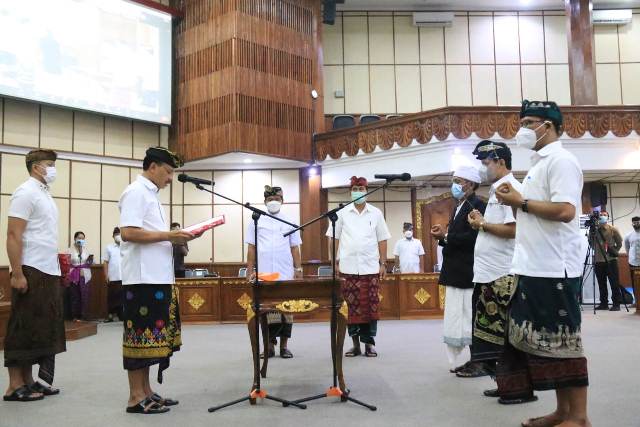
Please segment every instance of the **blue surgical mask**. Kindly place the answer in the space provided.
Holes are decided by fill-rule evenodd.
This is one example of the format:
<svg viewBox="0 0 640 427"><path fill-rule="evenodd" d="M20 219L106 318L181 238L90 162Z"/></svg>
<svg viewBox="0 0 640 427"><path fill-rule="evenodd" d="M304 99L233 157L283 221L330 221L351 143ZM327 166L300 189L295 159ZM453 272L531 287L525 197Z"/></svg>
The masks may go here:
<svg viewBox="0 0 640 427"><path fill-rule="evenodd" d="M460 200L464 197L465 193L461 184L456 183L452 183L451 188L451 192L454 198L458 200Z"/></svg>
<svg viewBox="0 0 640 427"><path fill-rule="evenodd" d="M606 216L600 216L599 219L599 223L602 224L606 224L608 220L608 217Z"/></svg>
<svg viewBox="0 0 640 427"><path fill-rule="evenodd" d="M83 239L78 239L75 241L77 245L81 246L81 247L85 245L85 240Z"/></svg>
<svg viewBox="0 0 640 427"><path fill-rule="evenodd" d="M362 204L366 202L366 197L364 197L356 201L355 200L365 195L366 194L365 192L357 191L352 191L351 193L351 197L352 201L355 201L355 204Z"/></svg>

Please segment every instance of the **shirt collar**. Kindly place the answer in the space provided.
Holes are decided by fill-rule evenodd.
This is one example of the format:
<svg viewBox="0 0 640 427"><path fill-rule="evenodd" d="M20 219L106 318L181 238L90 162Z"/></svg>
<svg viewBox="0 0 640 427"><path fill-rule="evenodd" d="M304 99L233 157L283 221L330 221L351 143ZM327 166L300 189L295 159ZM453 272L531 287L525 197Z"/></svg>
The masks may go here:
<svg viewBox="0 0 640 427"><path fill-rule="evenodd" d="M365 202L365 206L361 213L356 209L355 203L353 203L349 206L349 210L352 211L353 211L358 214L361 214L369 211L368 206L369 208L369 204Z"/></svg>
<svg viewBox="0 0 640 427"><path fill-rule="evenodd" d="M510 173L506 175L494 183L491 186L493 190L495 190L501 185L504 183L511 181L511 179L513 176L513 175L510 171Z"/></svg>
<svg viewBox="0 0 640 427"><path fill-rule="evenodd" d="M563 143L559 140L556 141L551 143L547 145L538 151L534 154L534 157L545 157L563 148L562 144Z"/></svg>
<svg viewBox="0 0 640 427"><path fill-rule="evenodd" d="M150 180L142 175L138 175L137 177L137 181L141 183L147 188L155 193L159 192L159 188Z"/></svg>
<svg viewBox="0 0 640 427"><path fill-rule="evenodd" d="M37 179L33 177L30 177L29 180L32 181L33 181L33 183L41 189L48 192L50 188L49 186L43 183Z"/></svg>

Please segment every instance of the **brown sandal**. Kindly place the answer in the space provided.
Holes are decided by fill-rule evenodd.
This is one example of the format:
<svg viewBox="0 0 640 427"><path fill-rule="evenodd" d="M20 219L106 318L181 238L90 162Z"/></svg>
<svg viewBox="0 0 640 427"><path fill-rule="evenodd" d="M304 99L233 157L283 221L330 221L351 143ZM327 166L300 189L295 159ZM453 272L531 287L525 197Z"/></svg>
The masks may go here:
<svg viewBox="0 0 640 427"><path fill-rule="evenodd" d="M362 352L360 348L358 347L354 347L345 353L346 358L347 357L354 357L362 355Z"/></svg>

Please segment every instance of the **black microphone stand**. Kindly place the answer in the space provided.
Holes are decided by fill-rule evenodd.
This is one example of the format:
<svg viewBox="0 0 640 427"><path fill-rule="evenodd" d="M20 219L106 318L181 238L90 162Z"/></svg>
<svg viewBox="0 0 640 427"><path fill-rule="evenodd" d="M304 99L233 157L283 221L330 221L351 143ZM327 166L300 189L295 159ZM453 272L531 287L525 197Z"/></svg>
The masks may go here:
<svg viewBox="0 0 640 427"><path fill-rule="evenodd" d="M338 217L338 212L353 203L368 196L373 193L387 187L393 179L387 179L386 183L354 200L345 204L340 204L335 208L300 226L284 234L285 237L299 230L301 230L322 219L327 218L331 222L332 238L332 284L330 328L331 338L331 351L333 374L333 386L325 393L295 400L294 403L301 403L333 396L334 395L340 395L342 402L350 401L367 408L372 411L376 411L377 407L363 402L350 396L350 390L341 390L338 388L337 369L336 363L337 357L337 318L339 307L337 300L337 294L338 284L336 268L336 247L335 228Z"/></svg>
<svg viewBox="0 0 640 427"><path fill-rule="evenodd" d="M260 361L260 340L259 336L260 296L260 286L258 278L258 224L259 218L264 215L296 228L298 226L288 222L252 206L248 203L242 203L205 188L200 183L193 183L198 189L207 192L241 206L253 212L252 217L254 225L255 259L255 275L252 286L254 296L253 307L255 319L255 337L256 343L253 356L254 366L254 375L258 372L255 388L247 396L207 409L210 413L220 409L246 401L253 401L256 397L260 397L281 403L285 407L291 405L302 409L306 409L306 405L301 404L270 395L261 389L261 383L259 371Z"/></svg>

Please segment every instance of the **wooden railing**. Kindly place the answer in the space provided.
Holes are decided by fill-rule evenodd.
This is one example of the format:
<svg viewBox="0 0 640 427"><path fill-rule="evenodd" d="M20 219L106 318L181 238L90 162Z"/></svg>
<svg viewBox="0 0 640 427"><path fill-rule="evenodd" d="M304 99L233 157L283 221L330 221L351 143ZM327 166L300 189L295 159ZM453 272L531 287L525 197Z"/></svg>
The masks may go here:
<svg viewBox="0 0 640 427"><path fill-rule="evenodd" d="M473 134L480 138L490 138L497 134L504 139L513 139L519 128L519 107L449 107L423 112L411 114L396 118L318 134L315 138L315 156L319 162L329 157L336 160L344 154L354 157L360 149L365 153L371 153L377 148L388 150L396 143L401 147L407 147L414 140L421 144L426 144L434 138L441 141L452 136L457 139L467 139ZM563 106L564 133L572 138L580 138L588 132L594 137L602 138L610 132L617 137L626 137L633 131L640 133L640 105L632 106Z"/></svg>

